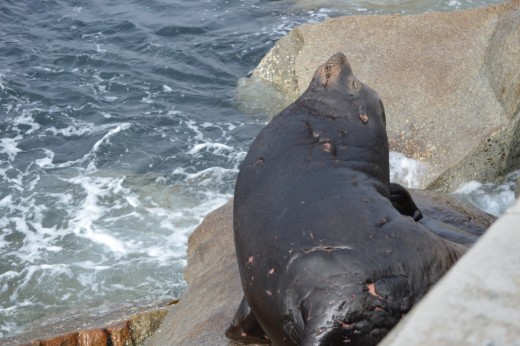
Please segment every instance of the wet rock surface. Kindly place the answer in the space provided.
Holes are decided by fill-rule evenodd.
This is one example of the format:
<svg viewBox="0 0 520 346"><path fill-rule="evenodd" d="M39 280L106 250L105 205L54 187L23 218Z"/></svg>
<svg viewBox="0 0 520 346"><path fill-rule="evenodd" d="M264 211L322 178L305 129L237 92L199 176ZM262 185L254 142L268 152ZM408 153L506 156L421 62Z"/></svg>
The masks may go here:
<svg viewBox="0 0 520 346"><path fill-rule="evenodd" d="M185 273L185 278L188 282L189 286L176 306L169 309L168 314L157 331L148 342L147 346L186 345L235 345L224 336L224 331L229 325L243 296L235 254L232 226L232 201L209 214L189 238L188 251L188 263Z"/></svg>
<svg viewBox="0 0 520 346"><path fill-rule="evenodd" d="M385 105L388 131L391 149L429 164L429 172L424 177L421 186L450 191L469 179L485 182L499 181L509 172L520 167L520 126L519 122L520 94L520 1L515 0L503 5L449 13L431 13L409 16L390 15L378 16L353 16L334 18L318 24L304 25L296 28L278 42L257 67L250 79L256 83L261 81L285 95L289 104L306 88L316 67L329 56L338 51L345 53L359 79L377 90ZM240 89L236 95L240 100Z"/></svg>
<svg viewBox="0 0 520 346"><path fill-rule="evenodd" d="M31 332L13 337L0 340L2 346L89 346L137 346L144 345L146 340L156 331L167 312L167 302L160 305L138 306L115 308L108 313L86 312L80 315L63 315L48 317L45 321L40 323L36 322Z"/></svg>

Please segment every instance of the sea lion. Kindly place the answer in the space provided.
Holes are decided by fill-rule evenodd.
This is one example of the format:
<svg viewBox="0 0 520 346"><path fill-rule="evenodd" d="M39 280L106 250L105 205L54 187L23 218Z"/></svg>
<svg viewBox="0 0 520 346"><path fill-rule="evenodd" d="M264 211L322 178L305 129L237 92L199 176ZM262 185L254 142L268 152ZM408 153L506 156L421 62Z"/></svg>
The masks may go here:
<svg viewBox="0 0 520 346"><path fill-rule="evenodd" d="M245 297L233 322L225 334L230 338L245 341L268 342L274 345L376 345L465 251L466 247L441 238L395 208L390 199L388 144L384 106L376 92L359 81L353 74L344 54L336 53L317 69L307 90L292 104L273 118L254 140L242 164L236 181L234 205L234 237L239 270Z"/></svg>

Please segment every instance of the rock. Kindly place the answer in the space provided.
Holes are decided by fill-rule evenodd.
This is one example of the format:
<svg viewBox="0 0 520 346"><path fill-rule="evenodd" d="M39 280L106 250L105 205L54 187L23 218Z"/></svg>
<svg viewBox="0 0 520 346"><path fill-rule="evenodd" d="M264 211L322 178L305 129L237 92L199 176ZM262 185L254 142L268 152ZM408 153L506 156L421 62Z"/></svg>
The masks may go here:
<svg viewBox="0 0 520 346"><path fill-rule="evenodd" d="M51 338L47 340L41 340L40 342L40 346L74 346L78 345L78 334L77 332L75 333L71 333L63 335L59 335L55 337Z"/></svg>
<svg viewBox="0 0 520 346"><path fill-rule="evenodd" d="M316 67L329 56L338 51L344 52L360 80L376 89L384 102L388 122L387 126L391 149L403 153L409 157L428 163L430 168L420 186L450 191L467 181L474 180L485 182L498 181L513 169L520 167L520 58L520 0L514 0L506 4L450 13L432 13L410 16L391 15L373 16L350 16L331 19L319 24L309 24L295 28L266 55L250 78L252 84L262 81L287 96L287 103L292 102L307 86ZM242 97L237 89L237 100Z"/></svg>
<svg viewBox="0 0 520 346"><path fill-rule="evenodd" d="M113 346L134 346L132 339L132 334L130 330L128 320L123 322L112 326L107 327L107 332L109 336Z"/></svg>
<svg viewBox="0 0 520 346"><path fill-rule="evenodd" d="M112 346L142 346L159 326L167 311L163 305L154 304L153 306L128 306L114 309L108 313L102 314L90 311L78 316L59 316L49 317L40 324L35 324L30 332L10 338L0 340L1 346Z"/></svg>
<svg viewBox="0 0 520 346"><path fill-rule="evenodd" d="M520 198L520 178L519 176L516 180L515 189L515 198L518 199Z"/></svg>
<svg viewBox="0 0 520 346"><path fill-rule="evenodd" d="M156 331L163 319L167 313L167 311L163 309L150 312L146 312L135 315L130 318L129 323L129 328L131 332L132 340L134 345L144 345L146 340Z"/></svg>
<svg viewBox="0 0 520 346"><path fill-rule="evenodd" d="M243 295L236 261L232 228L232 202L229 203L209 214L189 238L188 251L188 264L184 274L189 286L178 304L170 309L162 324L149 341L147 346L187 345L233 345L223 334L234 315Z"/></svg>
<svg viewBox="0 0 520 346"><path fill-rule="evenodd" d="M243 295L240 280L235 254L232 226L232 200L225 205L209 214L189 238L188 253L188 263L185 273L185 277L189 285L178 304L168 309L168 313L156 333L149 340L146 346L203 345L207 346L242 345L225 338L224 333L234 315ZM448 207L453 209L453 220L466 220L465 226L487 228L495 218L475 208L463 204L448 196L435 192L416 190L410 190L413 198L427 206L423 212L427 215L436 208L444 208Z"/></svg>
<svg viewBox="0 0 520 346"><path fill-rule="evenodd" d="M92 330L83 330L78 332L78 346L106 346L108 343L108 336L105 330L97 329Z"/></svg>
<svg viewBox="0 0 520 346"><path fill-rule="evenodd" d="M482 235L497 218L469 204L449 195L440 193L433 191L413 189L408 189L417 205L420 206L421 212L426 216L433 217L439 221L449 224L457 225L457 227L463 229L469 233L476 235Z"/></svg>

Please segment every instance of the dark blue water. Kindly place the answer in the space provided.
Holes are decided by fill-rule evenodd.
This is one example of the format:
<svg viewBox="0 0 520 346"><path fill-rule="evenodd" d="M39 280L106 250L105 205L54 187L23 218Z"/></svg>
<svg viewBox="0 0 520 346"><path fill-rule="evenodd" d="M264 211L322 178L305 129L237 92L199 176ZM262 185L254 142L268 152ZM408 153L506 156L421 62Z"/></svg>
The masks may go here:
<svg viewBox="0 0 520 346"><path fill-rule="evenodd" d="M204 1L152 0L115 1L1 0L0 9L0 338L23 332L35 321L51 314L135 302L149 302L178 297L185 287L182 275L186 257L187 238L205 214L227 201L232 196L235 176L249 144L268 119L264 114L246 115L236 109L233 98L238 79L248 75L279 37L296 25L350 13L422 12L480 5L487 1L408 1L388 6L381 2L352 1L323 3L317 8L293 1L225 0Z"/></svg>

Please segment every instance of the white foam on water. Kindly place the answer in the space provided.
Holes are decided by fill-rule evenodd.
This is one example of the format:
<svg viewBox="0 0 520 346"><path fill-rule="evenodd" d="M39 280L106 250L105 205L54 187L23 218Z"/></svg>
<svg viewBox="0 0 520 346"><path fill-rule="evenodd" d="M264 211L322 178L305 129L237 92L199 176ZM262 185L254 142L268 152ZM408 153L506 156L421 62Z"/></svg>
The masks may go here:
<svg viewBox="0 0 520 346"><path fill-rule="evenodd" d="M5 85L5 81L4 80L6 76L6 74L10 72L9 70L0 70L0 90L5 91L8 89Z"/></svg>
<svg viewBox="0 0 520 346"><path fill-rule="evenodd" d="M337 10L344 15L361 13L380 14L402 13L403 14L416 14L435 11L449 11L472 8L493 4L503 3L505 0L444 0L440 1L436 0L419 1L407 0L397 0L393 1L381 0L354 0L350 1L334 0L293 0L294 8L313 9L325 8Z"/></svg>
<svg viewBox="0 0 520 346"><path fill-rule="evenodd" d="M46 148L41 149L44 151L45 155L45 157L40 159L35 160L35 164L39 166L41 168L49 168L54 166L53 164L53 160L55 156L54 152Z"/></svg>
<svg viewBox="0 0 520 346"><path fill-rule="evenodd" d="M477 181L470 181L465 183L455 190L454 193L461 194L469 194L474 192L478 190L482 187L483 184Z"/></svg>
<svg viewBox="0 0 520 346"><path fill-rule="evenodd" d="M148 104L150 104L154 103L153 97L155 96L150 92L145 90L146 96L141 99L141 102Z"/></svg>
<svg viewBox="0 0 520 346"><path fill-rule="evenodd" d="M200 130L195 121L188 119L183 123L195 134L192 137L194 141L204 141L204 136L202 132Z"/></svg>
<svg viewBox="0 0 520 346"><path fill-rule="evenodd" d="M99 53L104 53L108 51L106 49L102 49L100 44L96 44L95 46L96 48L96 52Z"/></svg>
<svg viewBox="0 0 520 346"><path fill-rule="evenodd" d="M66 137L77 136L81 136L87 134L95 133L94 128L95 127L93 124L85 123L79 123L74 126L69 126L64 128L58 129L52 126L45 129L45 131L51 134L56 135L60 135Z"/></svg>
<svg viewBox="0 0 520 346"><path fill-rule="evenodd" d="M107 265L101 265L91 260L84 260L86 261L82 261L73 263L73 266L79 267L83 269L85 269L99 271L109 270L111 267Z"/></svg>
<svg viewBox="0 0 520 346"><path fill-rule="evenodd" d="M24 125L29 127L29 129L23 130L23 133L27 135L31 134L39 129L40 129L40 125L36 122L35 122L31 112L43 110L40 107L39 109L35 103L34 108L30 109L23 109L21 114L16 116L12 121L13 126L19 131L17 132L22 132L22 130L19 130L19 127Z"/></svg>
<svg viewBox="0 0 520 346"><path fill-rule="evenodd" d="M514 192L516 184L516 180L520 175L520 170L511 173L506 176L503 183L499 184L493 183L483 183L475 181L470 181L461 185L460 187L453 192L453 195L464 201L468 202L485 211L496 216L502 215L508 208L514 204L515 200Z"/></svg>
<svg viewBox="0 0 520 346"><path fill-rule="evenodd" d="M119 125L112 129L98 141L96 143L92 149L94 152L98 150L101 145L105 143L110 145L110 137L124 130L127 130L133 125L126 123L124 124Z"/></svg>
<svg viewBox="0 0 520 346"><path fill-rule="evenodd" d="M397 183L410 188L419 188L423 184L429 173L430 166L423 162L406 157L404 154L393 151L389 151L390 177L390 181Z"/></svg>
<svg viewBox="0 0 520 346"><path fill-rule="evenodd" d="M22 150L17 147L18 141L22 139L21 135L14 138L1 138L0 141L0 153L2 153L7 154L9 161L14 161L17 155Z"/></svg>
<svg viewBox="0 0 520 346"><path fill-rule="evenodd" d="M103 117L107 119L112 118L112 115L110 113L104 112L100 112L100 113Z"/></svg>
<svg viewBox="0 0 520 346"><path fill-rule="evenodd" d="M520 171L516 171L507 175L503 184L485 183L474 181L470 181L463 184L452 194L462 200L475 206L480 209L496 216L500 216L515 202L514 191L516 178L520 176ZM401 153L391 151L389 156L390 166L390 181L395 182L410 188L424 188L424 181L426 181L431 173L431 167L426 163L409 158Z"/></svg>
<svg viewBox="0 0 520 346"><path fill-rule="evenodd" d="M460 1L455 0L451 0L448 2L448 6L452 7L456 7L457 8L461 6L462 5Z"/></svg>
<svg viewBox="0 0 520 346"><path fill-rule="evenodd" d="M208 151L215 155L225 155L233 150L234 149L229 146L221 143L201 143L194 145L192 149L190 149L187 153L191 155L197 156L202 150Z"/></svg>
<svg viewBox="0 0 520 346"><path fill-rule="evenodd" d="M98 300L115 290L133 290L132 277L113 284L104 275L109 277L126 267L136 267L143 264L152 268L184 266L187 237L202 216L192 214L186 225L179 226L179 218L166 207L149 198L146 187L139 191L125 183L126 174L100 172L94 162L103 146L111 146L111 139L132 126L128 123L95 126L78 120L75 125L59 129L55 127L39 129L28 110L22 118L11 120L12 128L18 135L13 138L2 138L2 152L13 162L21 152L16 146L25 136L40 129L45 133L66 137L105 133L81 159L54 164L55 152L46 148L41 148L42 155L29 166L26 171L15 169L6 161L0 167L0 179L10 183L10 189L15 192L0 197L0 227L10 232L0 232L0 248L3 260L17 264L16 270L10 270L0 275L1 294L8 294L10 304L3 300L0 305L3 310L9 309L13 314L28 312L37 305L39 312L54 308L52 301L44 297L48 286L64 292L56 292L56 296L62 300L82 301L86 297L99 296ZM16 323L4 323L3 318L0 327L0 337L16 329ZM158 228L162 231L146 240L138 240L149 227L153 231ZM175 283L161 292L167 292L184 284L176 278ZM88 251L92 252L90 262L81 259ZM25 304L25 295L30 295L32 302ZM53 193L45 186L50 183L55 188ZM70 290L72 286L82 287L76 292ZM149 288L160 284L148 282ZM44 170L53 173L43 175ZM139 263L131 263L140 257ZM67 256L72 250L74 257ZM146 267L140 271L150 272ZM81 248L74 250L81 243Z"/></svg>
<svg viewBox="0 0 520 346"><path fill-rule="evenodd" d="M109 178L86 176L79 176L67 180L73 184L80 185L86 194L82 204L75 211L75 216L71 221L72 230L74 234L106 247L118 257L127 253L125 244L96 226L95 222L101 218L105 214L105 210L100 204L100 200L110 196L115 193L121 181L116 180Z"/></svg>

